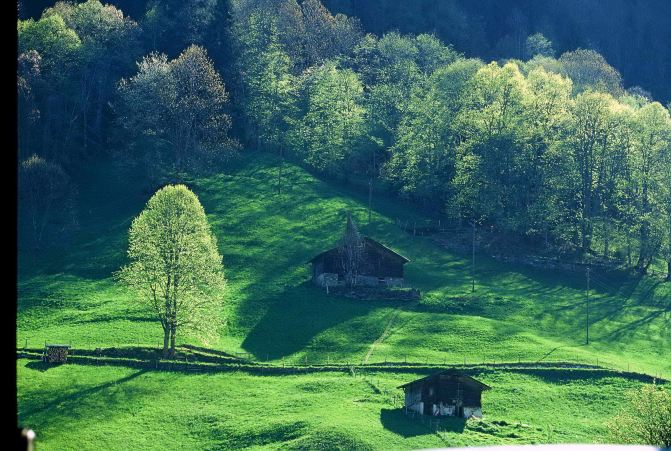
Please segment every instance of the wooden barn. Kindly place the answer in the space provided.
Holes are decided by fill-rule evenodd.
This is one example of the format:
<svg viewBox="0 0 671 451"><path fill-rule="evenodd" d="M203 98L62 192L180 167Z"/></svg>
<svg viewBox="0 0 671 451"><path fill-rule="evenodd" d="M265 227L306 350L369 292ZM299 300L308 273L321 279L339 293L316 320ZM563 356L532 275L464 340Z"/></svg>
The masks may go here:
<svg viewBox="0 0 671 451"><path fill-rule="evenodd" d="M363 246L362 259L356 279L356 285L369 286L398 287L403 286L404 280L404 265L410 260L371 238L362 236ZM322 252L307 262L312 264L312 280L316 285L333 287L345 284L345 278L339 247Z"/></svg>
<svg viewBox="0 0 671 451"><path fill-rule="evenodd" d="M491 389L490 387L459 371L450 369L408 383L397 387L403 389L405 393L405 411L413 411L422 415L441 416L454 416L466 418L475 417L482 417L481 393L485 390Z"/></svg>

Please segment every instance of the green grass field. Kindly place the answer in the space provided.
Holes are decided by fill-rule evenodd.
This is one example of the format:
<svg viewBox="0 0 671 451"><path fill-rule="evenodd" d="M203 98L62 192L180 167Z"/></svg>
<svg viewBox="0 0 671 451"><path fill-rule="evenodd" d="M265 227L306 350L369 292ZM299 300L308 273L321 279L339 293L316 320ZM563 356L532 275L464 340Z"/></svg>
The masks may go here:
<svg viewBox="0 0 671 451"><path fill-rule="evenodd" d="M372 373L355 376L339 373L274 377L232 373L197 375L108 367L103 371L93 367L69 365L46 369L34 361L18 360L20 415L30 420L42 440L43 449L239 449L243 448L288 449L407 449L470 445L558 442L601 442L607 440L604 423L616 408L625 392L638 386L639 382L597 373L575 371L514 373L489 370L476 373L476 377L495 388L484 395L485 418L481 421L449 419L431 423L405 415L400 407L397 386L418 376L414 374Z"/></svg>
<svg viewBox="0 0 671 451"><path fill-rule="evenodd" d="M414 237L395 227L395 218L423 218L410 205L377 195L371 223L367 224L366 197L319 179L286 162L283 194L276 195L277 161L270 156L252 152L224 173L188 182L201 201L220 244L228 281L225 328L217 341L205 343L183 334L179 341L234 352L249 352L256 360L291 363L364 362L400 361L442 363L571 360L671 378L671 285L652 278L635 278L620 273L592 273L590 345L585 345L585 283L583 274L539 270L497 262L484 255L477 255L476 293L471 295L470 256L445 250L429 237ZM69 443L86 443L86 448L121 449L127 444L165 448L299 447L314 448L327 430L333 430L332 442L351 443L351 447L400 448L514 442L605 441L603 423L613 412L623 392L639 383L623 378L551 378L507 372L484 373L480 376L495 389L487 393L484 423L446 426L454 432L435 434L393 410L392 394L374 394L369 382L342 374L263 377L244 374L198 375L146 372L109 366L101 370L71 365L45 370L20 359L18 366L20 420L34 427L47 449L67 449ZM76 176L80 189L79 215L80 229L70 244L34 255L20 250L19 258L17 346L40 347L45 341L71 343L76 349L130 345L159 346L160 328L123 287L118 287L111 276L125 261L128 227L153 192L135 183L138 171L102 164ZM344 227L345 210L351 210L364 233L396 249L413 261L406 266L406 282L422 291L421 303L359 301L329 296L310 284L307 260L335 243ZM390 392L410 375L379 375L379 384Z"/></svg>

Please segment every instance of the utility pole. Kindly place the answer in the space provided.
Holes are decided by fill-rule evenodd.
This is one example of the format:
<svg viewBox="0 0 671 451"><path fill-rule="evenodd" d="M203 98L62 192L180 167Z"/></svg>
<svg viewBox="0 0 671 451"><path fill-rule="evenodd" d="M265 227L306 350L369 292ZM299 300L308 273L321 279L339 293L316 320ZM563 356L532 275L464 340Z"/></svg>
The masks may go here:
<svg viewBox="0 0 671 451"><path fill-rule="evenodd" d="M475 290L475 230L476 224L474 219L471 223L472 227L472 275L472 292L476 291Z"/></svg>
<svg viewBox="0 0 671 451"><path fill-rule="evenodd" d="M590 297L589 299L590 291L590 269L589 265L586 269L586 281L587 285L586 296L586 344L589 345L589 329L590 321L589 317Z"/></svg>

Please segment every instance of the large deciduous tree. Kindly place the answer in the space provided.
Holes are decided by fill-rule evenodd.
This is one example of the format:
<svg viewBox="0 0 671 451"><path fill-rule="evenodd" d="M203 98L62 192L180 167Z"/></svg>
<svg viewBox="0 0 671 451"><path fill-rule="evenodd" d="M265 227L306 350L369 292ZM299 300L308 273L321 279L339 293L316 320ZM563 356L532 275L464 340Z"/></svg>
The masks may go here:
<svg viewBox="0 0 671 451"><path fill-rule="evenodd" d="M69 177L59 164L48 161L37 155L33 155L19 164L18 188L20 221L26 224L31 232L33 245L36 249L42 246L45 233L50 229L57 231L64 231L72 228L76 223L74 212L74 198L76 191ZM54 227L49 227L50 223Z"/></svg>
<svg viewBox="0 0 671 451"><path fill-rule="evenodd" d="M305 75L303 87L304 113L294 124L291 131L293 144L298 153L303 155L306 161L313 167L336 175L346 169L346 164L357 148L365 144L367 137L365 122L365 110L362 105L363 86L357 74L348 69L339 69L332 63L328 63Z"/></svg>
<svg viewBox="0 0 671 451"><path fill-rule="evenodd" d="M18 68L23 71L31 70L28 66L38 64L40 83L32 83L30 92L34 100L30 110L34 113L39 111L39 117L38 128L34 128L31 133L22 133L21 140L22 150L39 148L43 149L45 156L53 160L64 161L68 159L64 152L64 147L77 117L72 99L77 96L76 87L72 76L79 62L82 41L75 31L68 27L60 15L49 15L36 20L30 19L18 22L18 51L21 56L22 64L32 60L28 65L23 64ZM25 71L21 79L27 80Z"/></svg>
<svg viewBox="0 0 671 451"><path fill-rule="evenodd" d="M235 153L238 144L227 135L232 123L226 111L228 95L221 79L203 47L191 46L177 58L169 61L164 54L151 54L139 61L137 74L128 79L123 79L119 86L120 98L119 111L123 125L132 133L138 143L140 138L147 138L157 152L159 159L167 160L178 170L191 166L202 167L207 164L224 161ZM167 152L159 151L167 148Z"/></svg>
<svg viewBox="0 0 671 451"><path fill-rule="evenodd" d="M73 97L82 147L85 152L93 145L99 147L107 143L103 129L105 118L109 113L107 106L114 93L117 80L132 70L133 63L140 54L139 40L140 29L137 23L124 15L122 11L111 5L104 5L98 0L88 0L82 3L59 2L44 12L44 17L54 16L62 18L67 26L76 32L81 40L77 69L71 76L77 94Z"/></svg>
<svg viewBox="0 0 671 451"><path fill-rule="evenodd" d="M572 156L573 170L565 172L567 177L576 174L573 183L578 201L575 213L580 225L580 250L585 255L591 248L593 236L593 218L596 212L595 195L596 179L602 163L603 147L608 139L610 120L610 108L612 98L606 94L590 92L586 92L578 95L571 109L571 117L565 130L566 138L563 142Z"/></svg>
<svg viewBox="0 0 671 451"><path fill-rule="evenodd" d="M351 18L342 14L332 15L319 0L304 0L301 5L305 26L304 47L308 65L312 65L322 63L339 55L347 53L353 49L361 36L360 25L357 19Z"/></svg>
<svg viewBox="0 0 671 451"><path fill-rule="evenodd" d="M575 92L579 93L588 90L595 90L601 92L606 92L616 96L622 94L622 81L621 76L617 70L610 66L603 56L594 50L579 49L574 51L565 53L559 58L560 68L561 72L572 79Z"/></svg>
<svg viewBox="0 0 671 451"><path fill-rule="evenodd" d="M116 81L132 69L132 64L139 54L138 40L140 32L138 25L113 6L103 4L98 0L88 0L82 3L58 2L52 7L46 9L39 20L30 19L18 22L19 51L22 56L21 79L30 89L21 91L22 109L29 103L34 133L20 133L22 152L32 153L31 149L39 148L49 158L67 164L94 149L103 149L110 135L108 127L112 121L108 104L113 94ZM39 77L29 76L27 62L38 62ZM28 103L24 96L30 94Z"/></svg>
<svg viewBox="0 0 671 451"><path fill-rule="evenodd" d="M457 134L463 139L457 152L455 186L459 191L458 201L464 214L468 217L488 218L506 231L514 231L519 225L519 212L523 210L527 167L530 161L527 148L520 146L520 133L526 96L528 95L526 82L517 65L511 62L500 68L495 62L481 68L470 81L465 94L464 105L456 119Z"/></svg>
<svg viewBox="0 0 671 451"><path fill-rule="evenodd" d="M148 0L145 14L142 20L142 26L145 31L144 37L150 50L157 52L165 52L172 56L191 44L203 44L209 28L216 22L219 5L225 3L217 0L182 0L178 1Z"/></svg>
<svg viewBox="0 0 671 451"><path fill-rule="evenodd" d="M658 250L662 241L662 231L666 229L661 223L668 207L665 203L665 194L668 189L668 166L669 162L668 153L671 148L671 118L668 111L659 102L653 102L645 105L638 111L638 145L634 146L636 151L632 157L636 191L636 210L640 221L639 236L639 258L636 264L637 269L642 273L646 272Z"/></svg>
<svg viewBox="0 0 671 451"><path fill-rule="evenodd" d="M204 210L195 194L183 185L168 185L155 193L139 216L135 218L130 228L128 255L130 262L117 273L117 278L133 290L139 301L147 305L163 329L163 356L174 356L177 333L185 330L205 338L215 336L221 323L221 310L225 283L222 260L218 250L216 240L210 229Z"/></svg>
<svg viewBox="0 0 671 451"><path fill-rule="evenodd" d="M450 182L454 176L455 150L458 143L453 126L454 117L462 107L464 90L482 64L476 60L460 60L436 70L430 78L426 89L417 89L409 99L400 123L396 129L395 144L391 147L390 158L384 168L384 176L393 183L401 193L433 203L439 210L447 204L454 193L450 189Z"/></svg>

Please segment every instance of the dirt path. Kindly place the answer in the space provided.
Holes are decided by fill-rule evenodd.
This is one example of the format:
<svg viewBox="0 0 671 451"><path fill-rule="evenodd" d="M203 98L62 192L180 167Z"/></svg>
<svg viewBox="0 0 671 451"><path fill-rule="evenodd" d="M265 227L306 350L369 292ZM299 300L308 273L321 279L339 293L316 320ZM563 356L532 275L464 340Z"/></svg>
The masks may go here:
<svg viewBox="0 0 671 451"><path fill-rule="evenodd" d="M381 344L392 332L392 328L396 319L401 312L405 306L399 306L392 314L385 328L380 336L371 344L367 353L363 361L363 364L367 364L375 349L377 345Z"/></svg>

